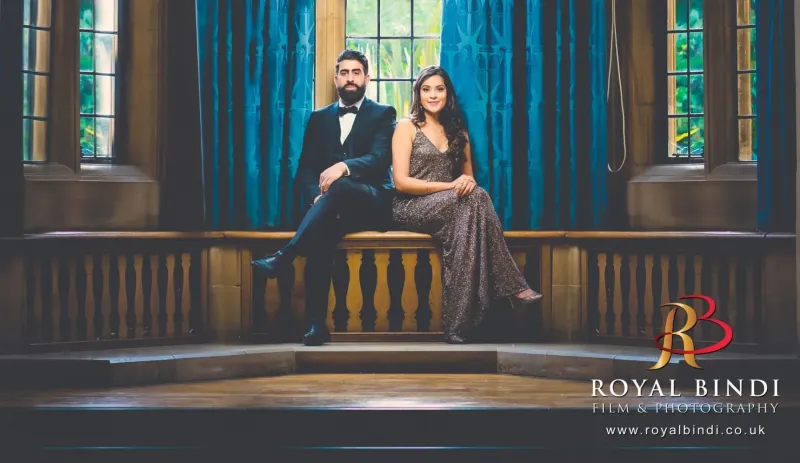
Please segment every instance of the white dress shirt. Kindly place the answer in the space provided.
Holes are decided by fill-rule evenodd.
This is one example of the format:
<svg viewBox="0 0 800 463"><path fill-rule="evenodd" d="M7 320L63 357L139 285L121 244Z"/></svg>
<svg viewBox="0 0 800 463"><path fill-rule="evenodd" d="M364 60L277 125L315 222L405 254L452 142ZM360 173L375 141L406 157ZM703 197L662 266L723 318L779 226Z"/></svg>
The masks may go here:
<svg viewBox="0 0 800 463"><path fill-rule="evenodd" d="M352 128L357 114L348 113L339 117L340 129L341 129L340 142L343 146ZM359 101L352 105L359 109L364 100L363 96ZM349 176L350 174L349 168L345 162L346 171L345 176ZM339 103L340 107L350 107L346 105L340 99Z"/></svg>

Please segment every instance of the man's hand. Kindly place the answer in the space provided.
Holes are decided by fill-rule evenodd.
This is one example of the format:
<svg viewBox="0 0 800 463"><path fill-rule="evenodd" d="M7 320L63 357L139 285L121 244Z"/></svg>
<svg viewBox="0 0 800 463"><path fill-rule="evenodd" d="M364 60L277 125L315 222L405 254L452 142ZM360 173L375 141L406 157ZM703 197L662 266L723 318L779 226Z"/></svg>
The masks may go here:
<svg viewBox="0 0 800 463"><path fill-rule="evenodd" d="M321 193L325 193L330 187L334 182L344 175L347 171L347 167L343 162L339 162L330 167L324 171L320 175L319 182L319 186Z"/></svg>
<svg viewBox="0 0 800 463"><path fill-rule="evenodd" d="M319 195L315 197L312 204L316 204L319 199L320 199L322 195Z"/></svg>

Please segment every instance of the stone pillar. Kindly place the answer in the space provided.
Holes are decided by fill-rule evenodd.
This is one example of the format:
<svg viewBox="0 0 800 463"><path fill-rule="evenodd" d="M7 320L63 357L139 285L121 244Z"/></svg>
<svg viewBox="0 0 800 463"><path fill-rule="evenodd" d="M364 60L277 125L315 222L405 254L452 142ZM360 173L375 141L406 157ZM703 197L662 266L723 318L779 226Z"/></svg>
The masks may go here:
<svg viewBox="0 0 800 463"><path fill-rule="evenodd" d="M242 263L241 254L235 246L213 246L209 252L209 283L208 314L212 342L227 343L236 343L243 339L242 308Z"/></svg>

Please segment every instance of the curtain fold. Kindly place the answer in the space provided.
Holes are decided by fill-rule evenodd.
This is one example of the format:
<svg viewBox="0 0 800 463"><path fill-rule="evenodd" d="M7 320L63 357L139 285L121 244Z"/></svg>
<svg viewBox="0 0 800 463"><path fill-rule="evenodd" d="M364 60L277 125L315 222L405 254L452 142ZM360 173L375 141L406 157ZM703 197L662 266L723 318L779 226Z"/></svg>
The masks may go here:
<svg viewBox="0 0 800 463"><path fill-rule="evenodd" d="M512 117L513 113L512 70L514 0L444 0L443 5L440 64L450 75L464 115L471 143L476 180L491 196L501 222L506 227L510 226L513 212L512 203Z"/></svg>
<svg viewBox="0 0 800 463"><path fill-rule="evenodd" d="M757 4L756 40L758 63L756 74L758 100L757 105L758 123L757 127L758 153L758 228L767 232L795 232L796 143L795 84L794 29L794 2L789 0L760 0Z"/></svg>
<svg viewBox="0 0 800 463"><path fill-rule="evenodd" d="M528 229L598 229L608 226L607 113L606 90L607 44L605 0L527 0L523 3L503 0L444 0L443 11L441 64L450 73L465 116L473 148L478 183L490 193L504 228L516 225ZM526 58L524 68L512 64L513 51ZM526 175L513 175L514 166L524 166ZM524 28L524 35L515 34L514 27ZM515 110L514 105L524 105L525 111ZM525 22L514 17L525 14Z"/></svg>
<svg viewBox="0 0 800 463"><path fill-rule="evenodd" d="M294 178L301 149L305 124L313 108L313 85L315 0L196 0L204 199L206 226L213 229L274 229L289 228L296 224L296 211L293 192Z"/></svg>

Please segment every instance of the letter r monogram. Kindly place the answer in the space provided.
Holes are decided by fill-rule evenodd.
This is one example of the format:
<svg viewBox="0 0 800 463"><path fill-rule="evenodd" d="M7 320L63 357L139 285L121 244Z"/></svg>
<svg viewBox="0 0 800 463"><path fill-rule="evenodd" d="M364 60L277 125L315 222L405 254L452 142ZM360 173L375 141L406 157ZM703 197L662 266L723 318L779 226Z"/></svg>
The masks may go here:
<svg viewBox="0 0 800 463"><path fill-rule="evenodd" d="M656 364L648 370L658 370L667 365L671 358L671 354L683 354L687 364L694 368L703 369L697 363L695 356L718 351L726 347L732 340L732 327L723 321L709 318L715 313L715 304L712 299L701 295L687 295L679 299L701 299L709 303L709 309L698 319L696 312L693 308L685 304L677 302L664 303L661 307L673 307L668 313L665 321L664 332L655 338L655 344L661 351L660 357ZM695 350L693 340L687 332L695 326L698 320L705 320L716 324L722 327L725 334L722 340L706 348ZM685 324L679 331L673 331L675 315L680 307L688 316ZM680 336L684 346L683 350L672 349L674 335ZM659 340L664 338L663 346L659 345Z"/></svg>

